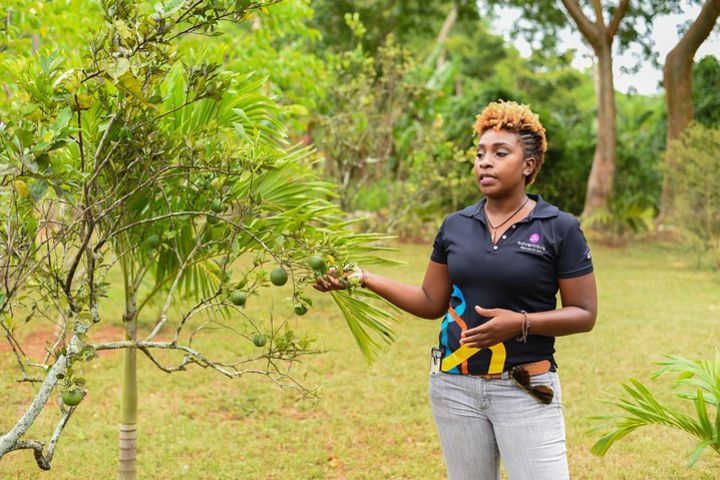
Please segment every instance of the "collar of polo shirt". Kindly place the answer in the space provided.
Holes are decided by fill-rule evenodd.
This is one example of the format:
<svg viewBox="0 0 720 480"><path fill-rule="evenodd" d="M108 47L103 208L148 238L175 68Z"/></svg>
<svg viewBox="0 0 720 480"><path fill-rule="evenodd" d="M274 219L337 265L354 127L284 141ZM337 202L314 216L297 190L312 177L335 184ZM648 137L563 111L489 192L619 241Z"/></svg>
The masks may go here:
<svg viewBox="0 0 720 480"><path fill-rule="evenodd" d="M557 216L559 213L559 209L555 206L550 204L543 200L539 194L531 194L529 193L526 195L536 202L536 206L532 211L527 218L529 219L550 218ZM484 196L480 201L458 212L461 215L478 219L479 220L485 222L485 217L483 211L484 206L487 199Z"/></svg>

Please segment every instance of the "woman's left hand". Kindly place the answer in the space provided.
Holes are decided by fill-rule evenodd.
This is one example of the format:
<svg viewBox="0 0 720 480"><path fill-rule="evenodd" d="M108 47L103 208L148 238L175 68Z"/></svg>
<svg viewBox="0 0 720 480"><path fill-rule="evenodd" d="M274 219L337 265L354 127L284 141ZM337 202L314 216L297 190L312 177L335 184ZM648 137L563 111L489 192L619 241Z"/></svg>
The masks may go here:
<svg viewBox="0 0 720 480"><path fill-rule="evenodd" d="M522 334L522 328L523 316L521 313L499 308L486 309L479 306L475 306L475 311L480 315L490 319L482 325L467 330L461 335L460 344L468 347L477 348L486 348L502 342L508 339Z"/></svg>

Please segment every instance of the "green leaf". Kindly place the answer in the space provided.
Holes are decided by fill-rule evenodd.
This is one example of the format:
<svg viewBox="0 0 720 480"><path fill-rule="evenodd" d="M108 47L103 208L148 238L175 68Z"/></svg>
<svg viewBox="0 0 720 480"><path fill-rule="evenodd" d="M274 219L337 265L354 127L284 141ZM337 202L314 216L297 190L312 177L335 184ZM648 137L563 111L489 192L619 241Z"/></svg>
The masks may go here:
<svg viewBox="0 0 720 480"><path fill-rule="evenodd" d="M105 71L112 79L116 81L130 69L130 62L127 58L123 57L119 57L113 59L107 63L105 67Z"/></svg>
<svg viewBox="0 0 720 480"><path fill-rule="evenodd" d="M55 121L51 127L51 130L57 134L67 127L69 122L72 117L72 113L70 108L63 108L58 114Z"/></svg>
<svg viewBox="0 0 720 480"><path fill-rule="evenodd" d="M172 15L178 11L182 8L186 1L187 0L169 0L166 4L162 5L155 3L155 10L159 13L164 17L168 17ZM158 5L160 5L160 10L158 10Z"/></svg>
<svg viewBox="0 0 720 480"><path fill-rule="evenodd" d="M694 466L697 462L705 449L713 443L709 439L700 443L691 454L688 460L687 467L690 468Z"/></svg>
<svg viewBox="0 0 720 480"><path fill-rule="evenodd" d="M395 319L393 315L373 305L366 301L362 301L350 295L347 291L340 290L331 292L332 297L340 309L360 349L369 364L373 363L379 352L380 345L374 337L379 336L386 343L391 343L395 337L394 333L387 322ZM371 298L381 298L374 294L362 291L361 295ZM356 294L361 291L356 290Z"/></svg>
<svg viewBox="0 0 720 480"><path fill-rule="evenodd" d="M713 434L713 427L709 420L707 410L703 393L701 389L697 389L697 397L694 402L698 418L703 431L711 438Z"/></svg>

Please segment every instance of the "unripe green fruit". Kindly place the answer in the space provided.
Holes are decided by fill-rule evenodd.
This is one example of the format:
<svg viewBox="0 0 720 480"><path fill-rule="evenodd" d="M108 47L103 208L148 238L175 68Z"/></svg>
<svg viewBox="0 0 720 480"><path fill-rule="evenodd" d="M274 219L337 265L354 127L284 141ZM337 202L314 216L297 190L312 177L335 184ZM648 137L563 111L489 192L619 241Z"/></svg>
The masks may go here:
<svg viewBox="0 0 720 480"><path fill-rule="evenodd" d="M237 290L232 292L230 296L230 300L234 305L239 306L244 306L246 302L247 298L247 296L246 292L239 290Z"/></svg>
<svg viewBox="0 0 720 480"><path fill-rule="evenodd" d="M306 306L302 305L299 305L294 308L295 315L302 316L306 314L308 310Z"/></svg>
<svg viewBox="0 0 720 480"><path fill-rule="evenodd" d="M277 286L282 286L286 284L288 279L288 275L286 271L282 267L278 267L271 272L270 278L272 283Z"/></svg>
<svg viewBox="0 0 720 480"><path fill-rule="evenodd" d="M319 272L324 272L326 267L325 262L320 256L312 256L309 262L310 267L314 270L321 271Z"/></svg>
<svg viewBox="0 0 720 480"><path fill-rule="evenodd" d="M225 207L223 203L220 199L214 199L210 207L213 212L217 213L221 213L225 211Z"/></svg>
<svg viewBox="0 0 720 480"><path fill-rule="evenodd" d="M206 218L207 223L212 225L217 224L220 220L220 219L214 216L207 215Z"/></svg>
<svg viewBox="0 0 720 480"><path fill-rule="evenodd" d="M264 335L260 334L256 334L253 338L253 342L255 346L259 347L263 347L266 343L266 338Z"/></svg>
<svg viewBox="0 0 720 480"><path fill-rule="evenodd" d="M160 236L157 234L151 234L150 236L145 239L144 243L148 248L152 249L156 249L160 244Z"/></svg>
<svg viewBox="0 0 720 480"><path fill-rule="evenodd" d="M81 402L83 398L83 394L81 390L77 389L71 389L63 392L62 396L62 400L65 405L72 406L77 406Z"/></svg>

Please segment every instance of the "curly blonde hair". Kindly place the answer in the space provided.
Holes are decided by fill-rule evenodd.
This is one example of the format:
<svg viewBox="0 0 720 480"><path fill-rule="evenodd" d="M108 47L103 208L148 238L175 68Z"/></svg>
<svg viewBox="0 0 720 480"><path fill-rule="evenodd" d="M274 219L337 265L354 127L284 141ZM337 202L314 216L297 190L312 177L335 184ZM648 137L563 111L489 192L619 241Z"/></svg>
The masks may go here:
<svg viewBox="0 0 720 480"><path fill-rule="evenodd" d="M481 114L477 115L474 130L480 136L489 129L504 130L516 133L521 142L525 158L533 157L536 161L534 170L526 178L526 184L532 183L536 177L544 161L544 155L547 150L546 130L540 122L538 115L533 112L528 105L520 104L513 101L501 101L489 103Z"/></svg>

